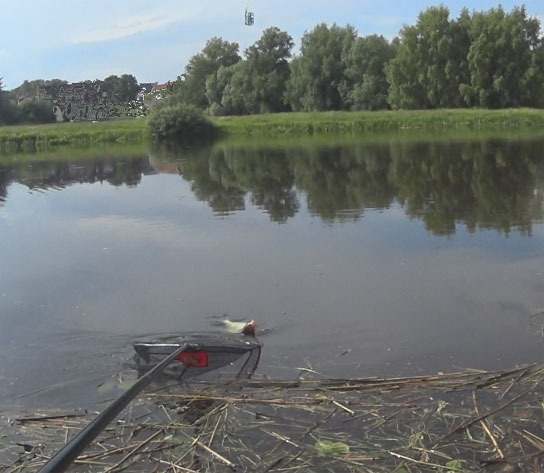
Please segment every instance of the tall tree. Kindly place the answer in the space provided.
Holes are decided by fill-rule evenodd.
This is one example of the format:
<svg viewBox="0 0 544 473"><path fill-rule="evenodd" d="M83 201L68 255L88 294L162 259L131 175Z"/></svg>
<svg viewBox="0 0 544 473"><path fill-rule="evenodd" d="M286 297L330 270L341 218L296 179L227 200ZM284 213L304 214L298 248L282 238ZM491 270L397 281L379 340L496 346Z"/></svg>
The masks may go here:
<svg viewBox="0 0 544 473"><path fill-rule="evenodd" d="M117 97L122 101L126 101L135 100L137 94L139 90L139 84L135 76L130 74L123 74L119 79L116 90Z"/></svg>
<svg viewBox="0 0 544 473"><path fill-rule="evenodd" d="M5 117L6 111L6 100L4 95L3 84L3 78L0 77L0 125L2 125L6 123L6 115Z"/></svg>
<svg viewBox="0 0 544 473"><path fill-rule="evenodd" d="M246 60L235 65L229 72L223 70L220 77L224 78L230 73L230 79L224 90L221 100L221 105L226 109L236 113L264 113L279 112L287 110L285 99L286 84L289 78L290 70L288 60L290 58L293 41L290 35L276 27L272 27L265 30L259 40L245 51ZM213 89L213 85L219 85L219 79L213 83L208 83L209 89Z"/></svg>
<svg viewBox="0 0 544 473"><path fill-rule="evenodd" d="M207 42L201 53L192 56L187 65L185 71L185 80L179 91L184 101L202 110L206 109L210 105L206 96L206 82L212 76L216 75L220 67L228 67L240 61L241 59L238 53L239 49L238 43L231 43L215 36Z"/></svg>
<svg viewBox="0 0 544 473"><path fill-rule="evenodd" d="M400 43L395 57L388 66L387 72L390 85L390 103L395 108L433 108L458 106L462 102L458 84L468 77L468 66L466 61L469 45L467 17L468 13L464 10L457 21L450 21L448 9L444 6L429 8L419 15L416 25L404 27L400 33Z"/></svg>
<svg viewBox="0 0 544 473"><path fill-rule="evenodd" d="M343 53L356 38L356 32L352 26L340 27L335 24L330 27L323 23L317 26L311 31L304 34L301 41L301 53L291 62L291 77L287 85L286 99L294 110L311 111L347 109L348 105L344 100L341 92L342 84L345 80L345 72L346 66L342 59Z"/></svg>
<svg viewBox="0 0 544 473"><path fill-rule="evenodd" d="M474 14L470 34L472 43L468 55L468 62L470 73L470 82L461 88L466 104L491 108L514 107L525 105L539 105L538 100L541 95L543 72L541 60L542 54L542 42L540 38L540 23L538 19L527 15L524 7L513 9L509 14L500 7L488 11Z"/></svg>
<svg viewBox="0 0 544 473"><path fill-rule="evenodd" d="M3 125L15 123L17 120L17 110L14 104L11 102L10 97L8 92L4 90L3 85L3 80L0 76L0 125Z"/></svg>
<svg viewBox="0 0 544 473"><path fill-rule="evenodd" d="M102 91L106 92L110 100L126 102L127 101L134 100L139 90L139 84L135 76L128 74L124 74L120 77L115 75L111 75L105 78L102 82Z"/></svg>
<svg viewBox="0 0 544 473"><path fill-rule="evenodd" d="M385 65L394 57L394 45L390 43L382 36L372 35L364 37L359 37L348 47L344 54L343 61L346 68L345 72L346 78L340 89L345 103L353 110L374 110L387 108L389 87L385 71Z"/></svg>

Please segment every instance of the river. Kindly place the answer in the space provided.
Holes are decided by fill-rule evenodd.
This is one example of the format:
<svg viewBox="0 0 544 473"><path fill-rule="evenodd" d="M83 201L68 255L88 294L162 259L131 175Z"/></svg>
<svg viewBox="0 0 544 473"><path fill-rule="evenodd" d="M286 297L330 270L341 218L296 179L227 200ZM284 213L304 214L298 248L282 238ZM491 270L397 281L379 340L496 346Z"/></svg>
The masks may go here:
<svg viewBox="0 0 544 473"><path fill-rule="evenodd" d="M264 345L259 373L276 377L296 377L304 367L331 376L391 376L478 369L506 368L542 359L544 332L544 208L544 137L425 138L397 137L373 139L292 140L288 143L221 143L207 149L113 153L102 151L0 160L0 408L91 406L101 395L99 386L122 368L134 341L178 332L219 330L213 323L225 314L232 319L255 319Z"/></svg>

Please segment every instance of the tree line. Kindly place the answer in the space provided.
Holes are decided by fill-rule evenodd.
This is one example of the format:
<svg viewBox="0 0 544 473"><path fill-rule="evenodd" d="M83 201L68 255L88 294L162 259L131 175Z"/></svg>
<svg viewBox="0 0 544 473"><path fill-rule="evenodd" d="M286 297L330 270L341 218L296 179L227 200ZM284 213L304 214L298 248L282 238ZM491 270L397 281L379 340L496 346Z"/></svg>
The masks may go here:
<svg viewBox="0 0 544 473"><path fill-rule="evenodd" d="M47 123L56 121L50 101L40 100L40 92L46 87L56 87L68 84L65 80L58 79L46 80L40 79L30 81L26 80L18 87L9 91L3 90L2 80L0 77L0 125L8 125L22 123ZM94 81L100 86L100 91L106 93L107 100L114 102L127 102L135 99L139 89L139 84L135 76L127 73L120 76L111 75L103 80Z"/></svg>
<svg viewBox="0 0 544 473"><path fill-rule="evenodd" d="M416 24L403 27L395 39L389 40L380 35L359 36L354 27L320 24L302 36L299 54L293 55L293 38L286 32L274 27L266 29L258 40L241 54L239 44L216 37L209 39L201 52L191 57L184 71L173 84L169 104L186 104L212 115L236 115L296 111L419 109L477 107L485 108L544 107L544 40L540 35L540 20L528 15L524 7L516 7L507 13L501 6L485 11L462 10L457 18L452 18L446 6L429 7L419 14ZM34 95L38 87L63 80L26 82L13 91L4 91L0 80L0 124L45 122L54 120L46 103L25 97ZM121 76L111 76L100 82L108 96L122 101L134 99L139 87L135 76L126 74Z"/></svg>
<svg viewBox="0 0 544 473"><path fill-rule="evenodd" d="M528 15L524 7L515 7L509 13L500 6L484 12L462 10L457 18L452 18L447 6L429 7L419 14L416 24L403 27L397 37L390 41L379 35L360 36L352 26L320 24L303 34L299 55L292 56L293 40L288 33L276 27L266 29L259 40L240 55L239 44L216 37L209 40L201 52L190 58L184 72L174 84L174 101L191 105L212 115L234 115L292 111L419 109L470 107L495 108L544 106L544 41L540 38L540 20Z"/></svg>

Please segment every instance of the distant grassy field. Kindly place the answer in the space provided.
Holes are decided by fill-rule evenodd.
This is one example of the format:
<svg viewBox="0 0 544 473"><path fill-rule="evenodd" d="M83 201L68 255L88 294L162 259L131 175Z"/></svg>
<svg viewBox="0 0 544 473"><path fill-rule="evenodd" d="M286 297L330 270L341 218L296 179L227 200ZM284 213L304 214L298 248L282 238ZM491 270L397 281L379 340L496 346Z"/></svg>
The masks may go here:
<svg viewBox="0 0 544 473"><path fill-rule="evenodd" d="M544 110L528 109L487 110L477 109L452 109L450 110L401 111L354 112L289 113L216 118L215 122L224 135L253 135L260 136L334 134L358 134L362 133L410 130L424 131L465 130L483 131L488 130L530 128L544 128Z"/></svg>
<svg viewBox="0 0 544 473"><path fill-rule="evenodd" d="M8 153L44 151L53 148L68 146L86 147L92 145L112 143L141 143L147 138L146 121L141 119L129 119L98 122L59 123L42 125L28 125L0 127L0 153L6 154Z"/></svg>
<svg viewBox="0 0 544 473"><path fill-rule="evenodd" d="M495 130L544 129L544 110L524 109L490 110L470 109L451 110L356 112L289 113L228 117L219 117L211 119L217 126L222 137L257 137L270 138L290 136L294 137L331 134L356 135L381 132L422 133L433 134L437 132L470 130L474 132ZM140 143L148 138L145 119L131 119L100 122L61 123L48 125L0 127L0 154L41 151L62 146L73 146L82 147L100 144L119 143Z"/></svg>

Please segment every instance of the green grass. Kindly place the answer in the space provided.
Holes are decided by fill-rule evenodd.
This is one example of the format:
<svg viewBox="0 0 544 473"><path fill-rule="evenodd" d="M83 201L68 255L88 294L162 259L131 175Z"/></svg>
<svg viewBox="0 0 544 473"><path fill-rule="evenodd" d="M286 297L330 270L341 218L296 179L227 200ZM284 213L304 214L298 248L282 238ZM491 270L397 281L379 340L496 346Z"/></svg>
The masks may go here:
<svg viewBox="0 0 544 473"><path fill-rule="evenodd" d="M145 141L147 134L146 121L141 119L129 119L98 122L59 123L43 125L28 125L0 127L0 153L4 154L41 152L49 149L67 146L72 147L85 147L103 144L138 143Z"/></svg>
<svg viewBox="0 0 544 473"><path fill-rule="evenodd" d="M223 135L232 136L248 135L257 136L294 136L320 134L352 134L399 131L404 132L422 131L431 132L449 130L473 130L478 131L529 128L544 128L544 110L526 109L486 110L478 109L458 109L450 110L400 111L295 113L291 113L218 118L214 120Z"/></svg>
<svg viewBox="0 0 544 473"><path fill-rule="evenodd" d="M475 109L457 109L453 110L356 112L289 113L230 117L217 117L213 119L222 137L241 139L254 137L270 139L279 138L330 135L350 135L396 133L404 136L415 134L429 134L472 131L471 132L533 130L544 130L544 110L528 109L489 110ZM117 143L142 143L148 138L147 119L128 119L93 123L89 122L52 124L48 125L0 127L0 154L43 152L48 149L67 146L80 147Z"/></svg>

